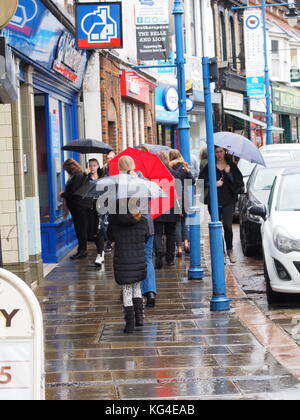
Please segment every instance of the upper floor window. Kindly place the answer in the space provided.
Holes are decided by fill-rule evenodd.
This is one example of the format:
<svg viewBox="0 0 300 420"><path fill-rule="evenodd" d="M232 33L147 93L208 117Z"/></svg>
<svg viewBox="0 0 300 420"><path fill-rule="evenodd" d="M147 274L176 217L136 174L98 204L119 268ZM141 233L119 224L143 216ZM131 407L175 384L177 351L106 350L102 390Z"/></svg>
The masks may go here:
<svg viewBox="0 0 300 420"><path fill-rule="evenodd" d="M220 12L220 39L221 53L221 57L223 61L227 61L227 56L228 58L227 51L226 30L226 29L224 12Z"/></svg>
<svg viewBox="0 0 300 420"><path fill-rule="evenodd" d="M195 4L195 0L190 0L190 21L191 41L191 55L193 56L197 56L197 43L196 24L196 19Z"/></svg>
<svg viewBox="0 0 300 420"><path fill-rule="evenodd" d="M232 64L233 68L237 69L237 62L236 47L236 43L235 28L234 19L231 15L230 20L231 39L231 48L232 60Z"/></svg>
<svg viewBox="0 0 300 420"><path fill-rule="evenodd" d="M74 17L75 15L75 5L76 1L74 0L51 0L58 6L67 14Z"/></svg>

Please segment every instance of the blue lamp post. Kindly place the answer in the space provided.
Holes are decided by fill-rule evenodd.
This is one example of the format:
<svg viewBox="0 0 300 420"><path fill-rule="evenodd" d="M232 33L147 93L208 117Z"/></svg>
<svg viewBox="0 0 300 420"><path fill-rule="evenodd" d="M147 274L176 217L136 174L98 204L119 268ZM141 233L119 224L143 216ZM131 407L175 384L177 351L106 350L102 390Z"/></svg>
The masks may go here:
<svg viewBox="0 0 300 420"><path fill-rule="evenodd" d="M212 105L210 84L212 80L210 71L212 62L208 57L202 57L203 79L204 86L205 108L206 132L208 155L209 185L211 217L211 223L209 223L210 239L211 259L213 290L213 294L210 305L212 311L225 311L230 309L230 301L226 294L226 288L224 262L224 253L223 236L222 232L223 226L219 219L219 215L217 189L216 164L215 155L214 139L213 120L213 110Z"/></svg>
<svg viewBox="0 0 300 420"><path fill-rule="evenodd" d="M184 39L183 32L183 20L184 10L181 0L174 0L173 14L175 18L176 57L177 76L179 101L179 122L178 127L180 143L180 150L183 157L186 162L191 163L190 148L190 126L187 114L187 105L185 71ZM200 208L196 206L195 207L193 201L190 210L189 216L187 219L189 223L190 249L190 267L188 273L189 279L202 279L204 275L204 272L201 266L200 235ZM194 200L194 194L190 190L190 201Z"/></svg>
<svg viewBox="0 0 300 420"><path fill-rule="evenodd" d="M183 28L183 19L184 11L182 3L182 0L174 0L173 14L175 19L176 56L176 64L174 65L165 64L153 65L145 65L133 66L134 69L161 68L177 67L178 94L179 98L179 122L178 126L180 145L180 150L183 157L186 162L191 163L190 148L190 125L188 120L187 111L185 69L184 41ZM191 252L190 257L190 267L188 273L189 279L202 279L204 275L204 272L201 266L200 239L200 209L192 204L189 215L190 225L190 248ZM193 195L191 191L190 195L192 200Z"/></svg>
<svg viewBox="0 0 300 420"><path fill-rule="evenodd" d="M264 52L264 63L265 85L266 113L266 122L267 126L266 131L266 144L273 144L273 133L272 124L273 120L272 113L272 103L270 82L269 73L268 59L267 38L267 26L266 11L266 7L285 6L289 8L289 14L286 15L287 19L293 19L297 18L299 14L295 8L295 2L291 1L287 3L282 3L266 4L266 0L261 0L261 5L249 6L236 7L232 7L233 10L249 9L258 8L262 8L262 23L264 43L263 42Z"/></svg>

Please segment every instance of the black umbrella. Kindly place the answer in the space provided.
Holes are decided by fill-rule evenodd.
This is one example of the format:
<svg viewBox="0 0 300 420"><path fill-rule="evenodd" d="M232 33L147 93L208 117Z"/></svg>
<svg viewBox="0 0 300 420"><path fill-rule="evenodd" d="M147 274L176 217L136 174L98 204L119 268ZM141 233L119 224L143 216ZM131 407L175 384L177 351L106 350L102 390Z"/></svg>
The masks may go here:
<svg viewBox="0 0 300 420"><path fill-rule="evenodd" d="M109 145L100 141L92 139L77 139L79 140L74 140L69 143L62 148L62 150L67 151L82 153L82 154L93 153L107 154L112 151L113 151L113 148Z"/></svg>

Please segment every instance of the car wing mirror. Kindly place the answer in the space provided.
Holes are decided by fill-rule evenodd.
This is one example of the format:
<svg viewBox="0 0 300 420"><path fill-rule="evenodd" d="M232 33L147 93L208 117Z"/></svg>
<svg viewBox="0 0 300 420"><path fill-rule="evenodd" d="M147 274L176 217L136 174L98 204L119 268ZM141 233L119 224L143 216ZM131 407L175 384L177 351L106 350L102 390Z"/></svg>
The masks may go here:
<svg viewBox="0 0 300 420"><path fill-rule="evenodd" d="M262 220L266 220L267 216L267 211L265 206L263 204L262 206L254 205L255 206L251 206L248 211L249 211L249 213L255 216L259 216L260 217L264 219Z"/></svg>

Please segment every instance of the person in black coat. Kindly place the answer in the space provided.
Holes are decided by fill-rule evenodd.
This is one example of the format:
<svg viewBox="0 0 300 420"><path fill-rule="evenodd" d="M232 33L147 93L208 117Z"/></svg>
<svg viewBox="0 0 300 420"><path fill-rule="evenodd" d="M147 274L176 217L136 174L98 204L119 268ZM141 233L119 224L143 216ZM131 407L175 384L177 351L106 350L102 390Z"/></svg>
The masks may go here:
<svg viewBox="0 0 300 420"><path fill-rule="evenodd" d="M76 196L76 191L87 181L88 177L86 173L84 173L82 168L78 162L70 158L64 162L63 168L70 176L66 184L65 189L60 195L66 202L67 207L71 214L73 220L75 232L78 240L78 249L77 253L70 257L73 260L84 258L87 256L87 225L86 208L80 206L80 197Z"/></svg>
<svg viewBox="0 0 300 420"><path fill-rule="evenodd" d="M132 333L134 329L134 317L136 322L136 326L143 326L143 301L141 289L141 282L145 279L147 272L146 252L145 247L149 237L149 228L147 220L141 214L138 210L135 211L131 210L132 214L122 214L110 215L110 221L107 234L110 240L115 243L113 262L115 281L122 286L123 303L124 307L126 325L124 331L126 333Z"/></svg>
<svg viewBox="0 0 300 420"><path fill-rule="evenodd" d="M177 199L175 199L174 207L167 213L162 214L162 215L155 219L154 223L155 233L154 245L155 255L155 268L160 270L163 266L163 258L166 257L166 262L168 266L174 265L176 246L176 223L180 220L180 216L179 203L177 206ZM161 151L156 154L161 160L175 179L181 182L181 175L176 171L169 166L169 157L167 152ZM163 242L163 238L164 234L166 238L166 252L164 249Z"/></svg>
<svg viewBox="0 0 300 420"><path fill-rule="evenodd" d="M190 181L191 185L195 185L195 180L190 170L187 162L185 162L179 150L174 149L169 152L170 167L177 172L180 176L182 184L182 197L181 199L182 213L179 220L176 225L176 234L177 256L180 257L182 256L182 245L184 242L184 249L186 253L190 253L188 228L186 224L187 211L189 208L189 202L186 198L185 190L186 184L186 180Z"/></svg>
<svg viewBox="0 0 300 420"><path fill-rule="evenodd" d="M231 161L225 149L217 146L215 147L216 163L217 187L218 196L219 214L220 219L223 223L224 233L228 257L233 264L237 261L233 251L233 232L232 227L234 210L237 196L244 188L244 184L243 177L236 164ZM204 186L206 190L205 201L210 211L209 193L208 195L209 183L209 178L208 165L206 165L201 172L199 178L204 180Z"/></svg>

